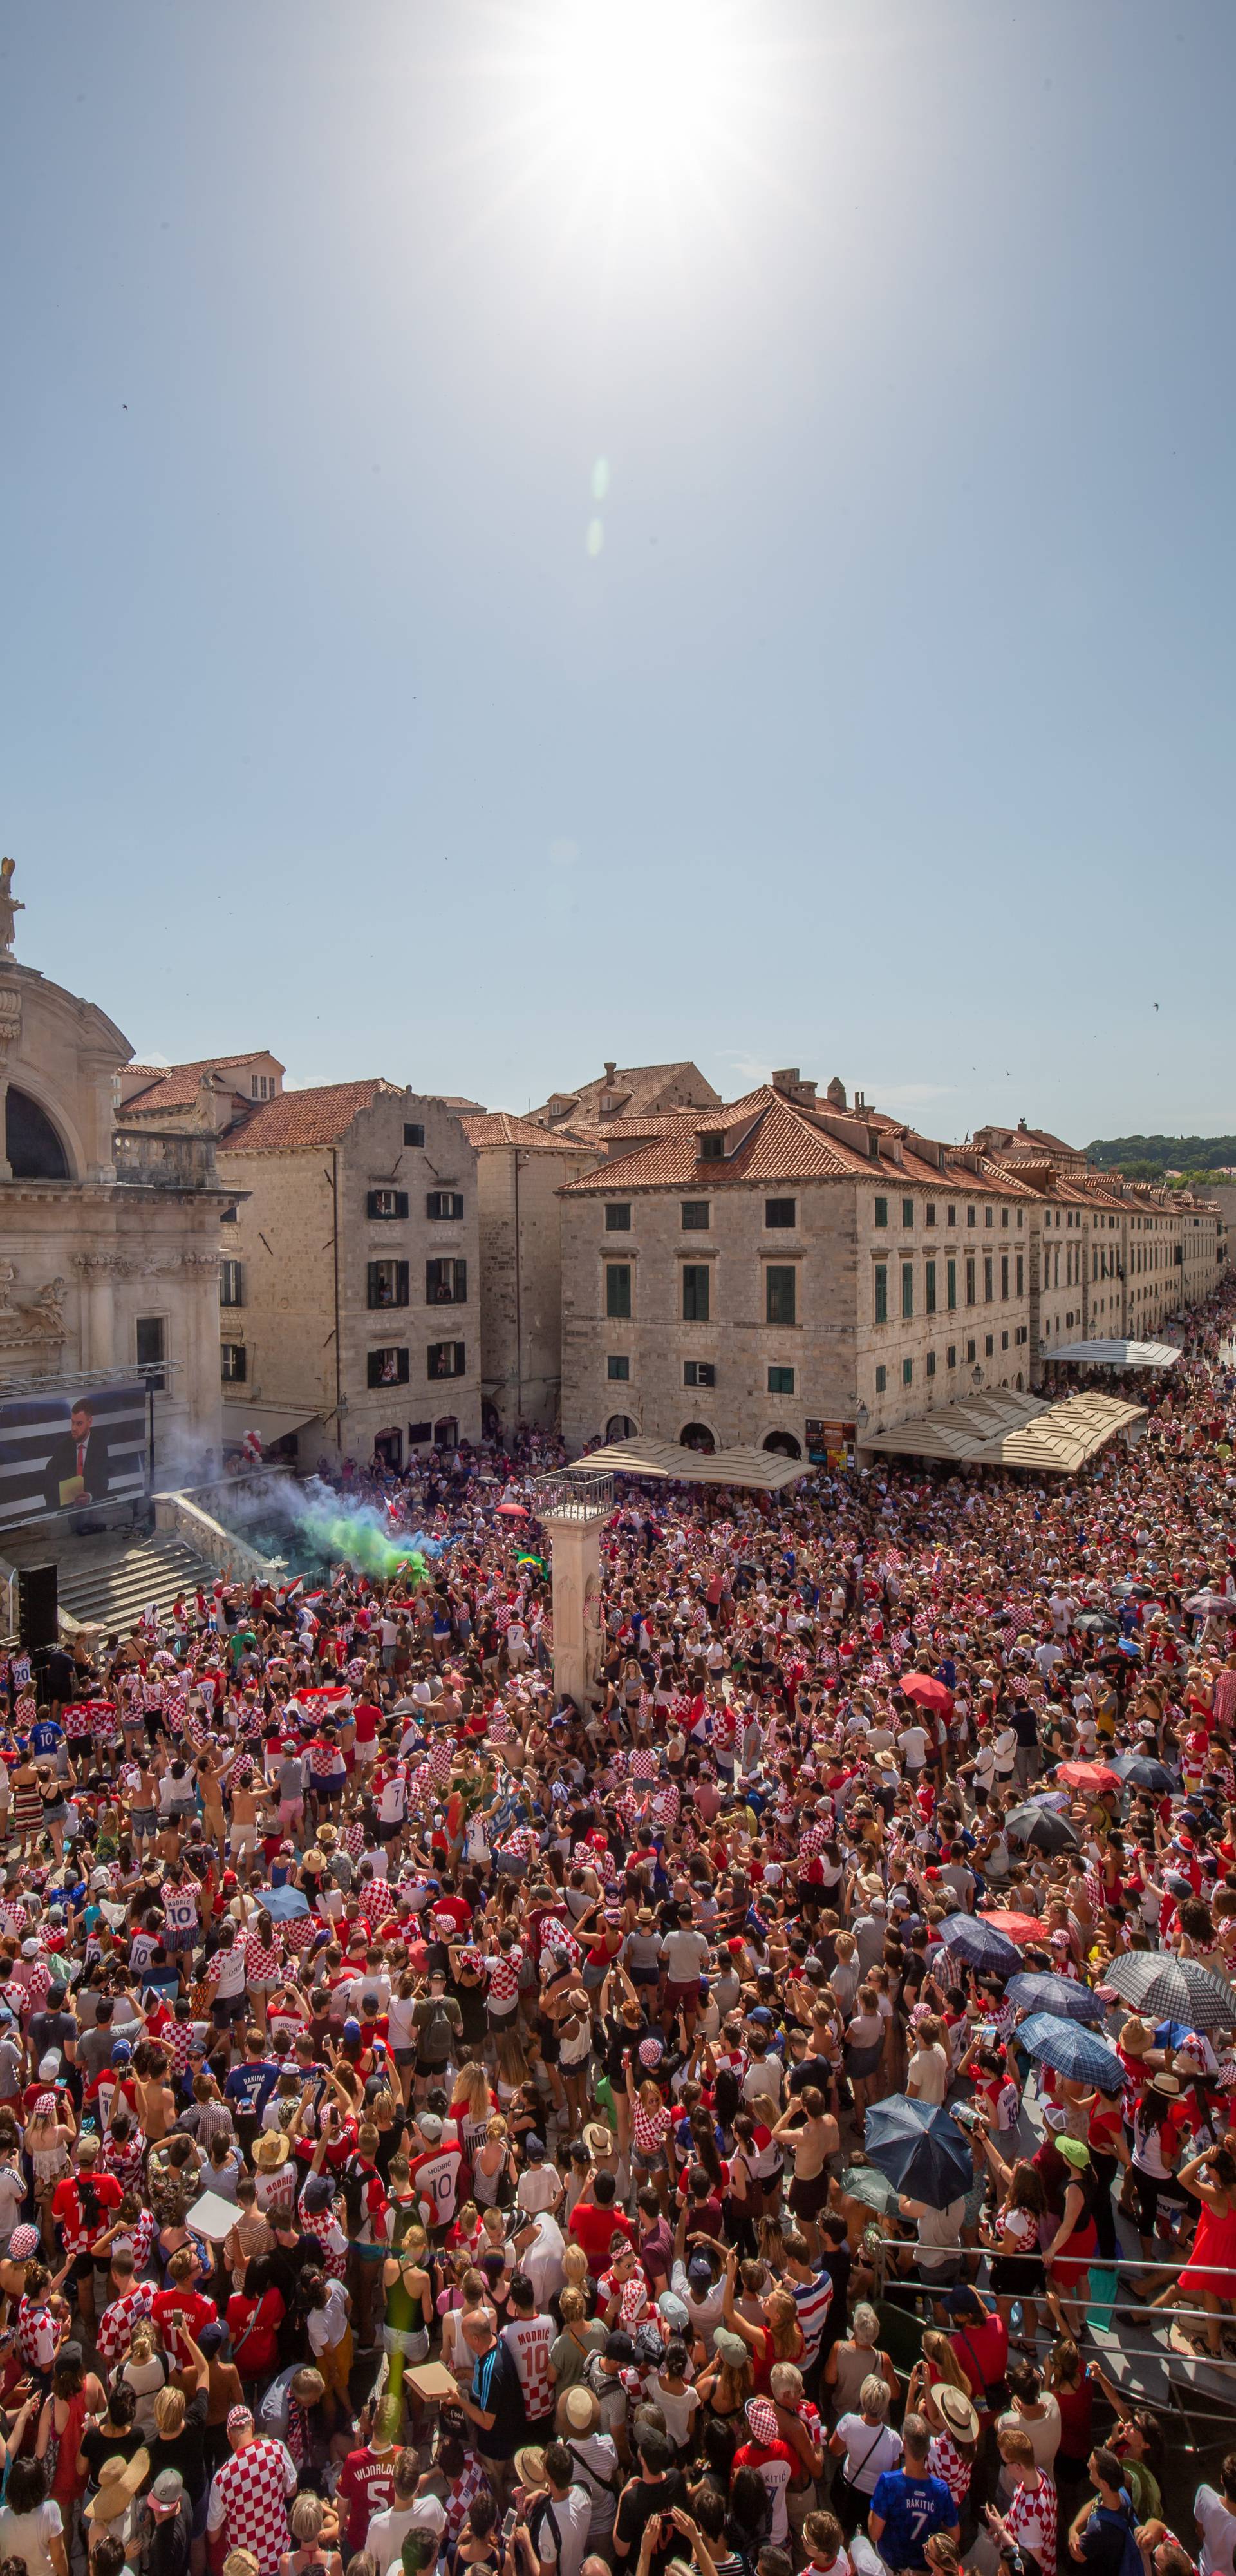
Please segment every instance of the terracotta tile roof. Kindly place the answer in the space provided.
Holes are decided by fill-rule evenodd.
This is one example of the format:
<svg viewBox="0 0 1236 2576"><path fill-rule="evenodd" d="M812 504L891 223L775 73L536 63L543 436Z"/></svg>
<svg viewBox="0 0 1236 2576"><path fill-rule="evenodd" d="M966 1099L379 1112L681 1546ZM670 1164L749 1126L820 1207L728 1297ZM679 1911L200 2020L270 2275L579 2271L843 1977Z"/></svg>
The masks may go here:
<svg viewBox="0 0 1236 2576"><path fill-rule="evenodd" d="M887 1123L880 1130L902 1137L902 1161L881 1154L878 1162L829 1128L830 1112L805 1107L764 1084L740 1100L670 1122L669 1133L565 1185L565 1195L612 1194L615 1189L696 1186L710 1189L737 1185L858 1178L893 1192L903 1180L978 1196L1031 1196L1011 1176L977 1161L977 1170L958 1163L946 1154L944 1168L914 1150L904 1131ZM700 1159L699 1134L709 1129L744 1130L734 1151L721 1160ZM835 1125L876 1125L859 1112L857 1120L835 1112Z"/></svg>
<svg viewBox="0 0 1236 2576"><path fill-rule="evenodd" d="M377 1077L286 1092L275 1099L255 1106L245 1123L220 1141L219 1153L225 1155L288 1151L336 1143L358 1113L382 1093L394 1093L401 1088Z"/></svg>
<svg viewBox="0 0 1236 2576"><path fill-rule="evenodd" d="M149 1075L148 1085L123 1102L124 1113L157 1114L194 1105L204 1075L248 1066L260 1062L273 1061L269 1049L259 1048L243 1054L219 1056L167 1067L155 1067L133 1062L122 1068L122 1076Z"/></svg>
<svg viewBox="0 0 1236 2576"><path fill-rule="evenodd" d="M674 1078L690 1079L691 1087L705 1096L701 1105L718 1102L718 1096L691 1060L679 1060L667 1063L632 1067L616 1067L612 1081L604 1074L577 1087L560 1089L549 1097L570 1102L572 1112L589 1119L597 1115L601 1094L615 1094L622 1099L622 1111L614 1115L640 1115L646 1104L650 1107ZM548 1100L534 1114L540 1119L548 1114Z"/></svg>
<svg viewBox="0 0 1236 2576"><path fill-rule="evenodd" d="M469 1141L478 1152L505 1146L513 1146L533 1151L582 1154L588 1149L577 1142L569 1131L557 1130L551 1132L537 1126L525 1117L503 1111L470 1115L463 1114L460 1122Z"/></svg>

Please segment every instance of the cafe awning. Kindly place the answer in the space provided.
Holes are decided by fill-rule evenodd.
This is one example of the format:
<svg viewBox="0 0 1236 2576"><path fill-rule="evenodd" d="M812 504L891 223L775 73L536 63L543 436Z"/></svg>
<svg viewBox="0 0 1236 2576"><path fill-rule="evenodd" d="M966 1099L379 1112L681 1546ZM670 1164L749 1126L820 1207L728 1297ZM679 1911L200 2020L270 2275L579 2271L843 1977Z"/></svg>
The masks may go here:
<svg viewBox="0 0 1236 2576"><path fill-rule="evenodd" d="M657 1480L674 1479L717 1486L739 1486L771 1493L814 1471L808 1459L791 1459L781 1453L741 1445L707 1454L684 1445L635 1436L591 1452L577 1462L580 1467Z"/></svg>
<svg viewBox="0 0 1236 2576"><path fill-rule="evenodd" d="M1080 1393L1047 1405L1042 1398L998 1389L866 1437L862 1448L882 1454L915 1456L960 1465L985 1465L1052 1473L1074 1473L1113 1438L1127 1436L1147 1419L1146 1409L1099 1393Z"/></svg>
<svg viewBox="0 0 1236 2576"><path fill-rule="evenodd" d="M1172 1367L1179 1361L1181 1354L1179 1347L1158 1342L1113 1338L1072 1343L1062 1347L1043 1351L1042 1358L1084 1366L1141 1369Z"/></svg>

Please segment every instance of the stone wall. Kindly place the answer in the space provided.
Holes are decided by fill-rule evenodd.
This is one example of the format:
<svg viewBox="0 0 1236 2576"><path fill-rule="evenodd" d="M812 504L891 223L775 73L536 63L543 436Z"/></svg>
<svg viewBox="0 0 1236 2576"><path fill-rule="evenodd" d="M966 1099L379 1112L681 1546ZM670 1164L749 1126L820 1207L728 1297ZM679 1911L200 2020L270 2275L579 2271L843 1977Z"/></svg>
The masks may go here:
<svg viewBox="0 0 1236 2576"><path fill-rule="evenodd" d="M495 1405L502 1427L511 1431L520 1419L548 1429L559 1419L562 1341L561 1208L558 1190L581 1169L578 1153L528 1150L504 1144L481 1149L477 1156L480 1223L481 1300L480 1321L484 1394Z"/></svg>

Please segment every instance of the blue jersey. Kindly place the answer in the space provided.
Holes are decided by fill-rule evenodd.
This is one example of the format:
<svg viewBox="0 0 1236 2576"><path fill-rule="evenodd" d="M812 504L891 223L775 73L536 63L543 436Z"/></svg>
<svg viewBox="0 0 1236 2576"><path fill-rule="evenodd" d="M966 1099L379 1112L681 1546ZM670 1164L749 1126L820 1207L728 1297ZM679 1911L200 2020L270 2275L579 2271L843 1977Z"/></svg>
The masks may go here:
<svg viewBox="0 0 1236 2576"><path fill-rule="evenodd" d="M904 2470L884 2471L876 2483L871 2502L872 2513L884 2520L878 2546L886 2566L896 2570L926 2568L924 2542L936 2532L955 2529L959 2516L946 2482L934 2476L914 2477Z"/></svg>

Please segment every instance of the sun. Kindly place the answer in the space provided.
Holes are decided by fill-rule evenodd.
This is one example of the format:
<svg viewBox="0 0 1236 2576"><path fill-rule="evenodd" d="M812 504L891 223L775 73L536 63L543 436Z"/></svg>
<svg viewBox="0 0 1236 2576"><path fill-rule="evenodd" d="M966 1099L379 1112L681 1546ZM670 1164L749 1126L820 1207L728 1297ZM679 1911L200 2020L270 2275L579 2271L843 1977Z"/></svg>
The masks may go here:
<svg viewBox="0 0 1236 2576"><path fill-rule="evenodd" d="M569 0L547 30L543 64L545 117L561 148L577 160L581 170L611 181L657 181L690 167L718 133L735 102L737 55L725 9L706 0Z"/></svg>

